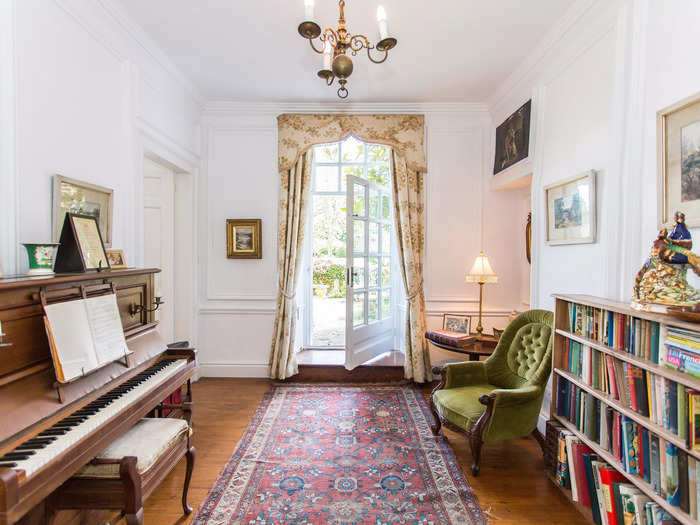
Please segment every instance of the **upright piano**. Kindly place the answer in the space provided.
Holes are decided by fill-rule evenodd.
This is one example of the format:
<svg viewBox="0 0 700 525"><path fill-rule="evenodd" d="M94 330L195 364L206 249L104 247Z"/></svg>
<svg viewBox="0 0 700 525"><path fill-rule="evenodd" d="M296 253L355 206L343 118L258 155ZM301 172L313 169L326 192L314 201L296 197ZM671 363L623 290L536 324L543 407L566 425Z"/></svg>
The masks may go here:
<svg viewBox="0 0 700 525"><path fill-rule="evenodd" d="M79 469L144 416L158 410L172 393L186 387L180 412L168 404L170 416L184 415L191 405L190 379L196 373L195 350L187 348L169 348L159 333L151 306L154 302L154 275L158 269L126 269L96 273L64 274L48 277L26 277L0 278L0 331L5 334L0 341L0 525L29 521L34 522L43 512L43 502ZM59 301L91 296L104 293L115 293L130 355L124 362L114 362L76 380L59 386L56 381L43 320L42 300Z"/></svg>

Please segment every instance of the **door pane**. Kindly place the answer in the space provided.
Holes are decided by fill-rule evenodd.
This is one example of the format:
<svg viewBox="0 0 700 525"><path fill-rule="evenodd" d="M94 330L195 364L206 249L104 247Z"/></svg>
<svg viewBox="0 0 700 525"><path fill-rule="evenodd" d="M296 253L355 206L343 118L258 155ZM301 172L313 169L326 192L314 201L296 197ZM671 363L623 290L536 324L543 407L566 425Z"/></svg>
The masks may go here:
<svg viewBox="0 0 700 525"><path fill-rule="evenodd" d="M355 216L364 217L367 215L366 209L366 205L365 186L358 184L354 184L354 203L353 212Z"/></svg>
<svg viewBox="0 0 700 525"><path fill-rule="evenodd" d="M369 292L368 301L368 322L377 321L379 312L379 291L373 291Z"/></svg>
<svg viewBox="0 0 700 525"><path fill-rule="evenodd" d="M379 257L368 257L369 269L369 276L368 283L370 287L379 286Z"/></svg>
<svg viewBox="0 0 700 525"><path fill-rule="evenodd" d="M382 254L391 254L391 224L383 224L382 227L382 237L381 241L382 245Z"/></svg>
<svg viewBox="0 0 700 525"><path fill-rule="evenodd" d="M353 295L353 326L359 326L365 323L364 316L365 318L364 305L365 301L366 293L357 293Z"/></svg>
<svg viewBox="0 0 700 525"><path fill-rule="evenodd" d="M359 219L355 219L353 223L354 235L354 253L366 253L365 236L365 221Z"/></svg>
<svg viewBox="0 0 700 525"><path fill-rule="evenodd" d="M338 162L339 146L336 142L335 144L319 145L314 148L314 161L319 163L328 162Z"/></svg>
<svg viewBox="0 0 700 525"><path fill-rule="evenodd" d="M368 222L369 232L369 253L379 253L379 224L374 222Z"/></svg>
<svg viewBox="0 0 700 525"><path fill-rule="evenodd" d="M352 137L350 137L342 143L342 162L364 162L364 143Z"/></svg>
<svg viewBox="0 0 700 525"><path fill-rule="evenodd" d="M365 258L359 257L361 258L353 258L353 287L356 289L361 289L366 287L365 274Z"/></svg>
<svg viewBox="0 0 700 525"><path fill-rule="evenodd" d="M390 220L391 214L391 203L390 196L388 195L383 195L382 198L382 216L383 220Z"/></svg>
<svg viewBox="0 0 700 525"><path fill-rule="evenodd" d="M369 196L369 217L375 219L379 219L379 202L380 196L378 191L370 187Z"/></svg>
<svg viewBox="0 0 700 525"><path fill-rule="evenodd" d="M391 317L391 294L390 289L383 289L382 292L382 309L381 307L382 315L381 313L382 319L385 319Z"/></svg>
<svg viewBox="0 0 700 525"><path fill-rule="evenodd" d="M382 257L382 286L390 286L391 282L391 259L388 257Z"/></svg>
<svg viewBox="0 0 700 525"><path fill-rule="evenodd" d="M316 166L315 175L315 182L314 187L315 191L319 191L323 192L327 191L331 192L335 192L339 191L339 185L338 166Z"/></svg>

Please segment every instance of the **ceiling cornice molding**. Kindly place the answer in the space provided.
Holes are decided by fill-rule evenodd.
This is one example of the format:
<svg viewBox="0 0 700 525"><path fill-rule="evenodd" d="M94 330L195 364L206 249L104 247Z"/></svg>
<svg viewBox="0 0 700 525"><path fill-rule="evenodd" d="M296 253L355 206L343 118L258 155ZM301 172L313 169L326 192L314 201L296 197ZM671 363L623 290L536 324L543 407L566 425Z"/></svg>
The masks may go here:
<svg viewBox="0 0 700 525"><path fill-rule="evenodd" d="M522 60L520 64L497 88L487 102L488 108L492 111L507 98L514 89L530 75L543 65L549 52L557 46L560 41L600 0L577 0L555 24L545 33L543 37L528 55ZM610 0L602 0L606 3Z"/></svg>
<svg viewBox="0 0 700 525"><path fill-rule="evenodd" d="M425 103L286 103L233 102L229 101L211 101L204 104L203 116L261 115L262 114L274 116L285 113L353 113L357 114L378 113L394 114L403 113L445 113L488 117L488 105L483 103L443 103L437 102Z"/></svg>
<svg viewBox="0 0 700 525"><path fill-rule="evenodd" d="M137 44L161 67L183 87L191 96L195 102L200 108L204 107L206 100L193 81L177 67L168 56L152 39L138 23L133 20L121 3L117 0L98 0L99 4L103 9L124 31Z"/></svg>

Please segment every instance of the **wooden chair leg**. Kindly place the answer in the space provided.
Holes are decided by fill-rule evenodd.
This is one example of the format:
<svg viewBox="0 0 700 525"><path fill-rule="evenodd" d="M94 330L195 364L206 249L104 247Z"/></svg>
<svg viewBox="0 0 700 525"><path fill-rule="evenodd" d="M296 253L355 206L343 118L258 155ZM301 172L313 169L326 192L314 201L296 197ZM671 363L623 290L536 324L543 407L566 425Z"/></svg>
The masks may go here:
<svg viewBox="0 0 700 525"><path fill-rule="evenodd" d="M187 515L191 513L193 509L187 504L187 499L189 486L194 466L195 456L195 446L189 446L186 456L187 465L186 466L186 474L183 489L182 498L182 502L183 512Z"/></svg>
<svg viewBox="0 0 700 525"><path fill-rule="evenodd" d="M127 456L121 459L119 471L124 490L124 506L122 510L126 520L127 525L143 525L143 519L141 481L137 471L137 457L133 456Z"/></svg>
<svg viewBox="0 0 700 525"><path fill-rule="evenodd" d="M481 453L483 442L481 438L480 434L472 432L469 436L472 458L471 471L474 476L478 476L480 469Z"/></svg>
<svg viewBox="0 0 700 525"><path fill-rule="evenodd" d="M446 368L443 366L436 366L432 368L432 373L435 375L440 375L440 380L437 386L432 391L430 397L430 406L434 419L434 423L431 427L432 434L436 436L440 433L442 423L433 399L435 393L443 388L446 382Z"/></svg>

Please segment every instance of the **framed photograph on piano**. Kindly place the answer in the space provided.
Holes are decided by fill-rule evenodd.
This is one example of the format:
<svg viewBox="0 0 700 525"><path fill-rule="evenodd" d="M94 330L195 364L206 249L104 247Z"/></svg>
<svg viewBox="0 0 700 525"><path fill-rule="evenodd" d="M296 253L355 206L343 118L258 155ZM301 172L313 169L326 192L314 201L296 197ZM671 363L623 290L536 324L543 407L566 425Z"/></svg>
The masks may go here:
<svg viewBox="0 0 700 525"><path fill-rule="evenodd" d="M56 258L55 273L72 272L81 272L93 270L101 271L110 269L109 259L103 242L97 219L91 216L67 213L65 219L59 240L60 244Z"/></svg>

